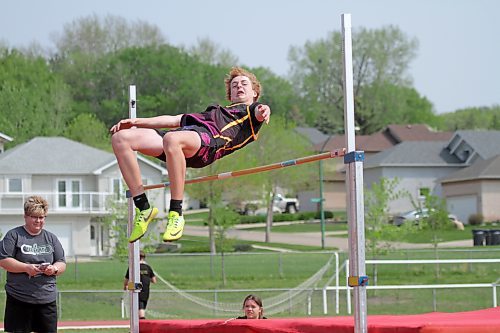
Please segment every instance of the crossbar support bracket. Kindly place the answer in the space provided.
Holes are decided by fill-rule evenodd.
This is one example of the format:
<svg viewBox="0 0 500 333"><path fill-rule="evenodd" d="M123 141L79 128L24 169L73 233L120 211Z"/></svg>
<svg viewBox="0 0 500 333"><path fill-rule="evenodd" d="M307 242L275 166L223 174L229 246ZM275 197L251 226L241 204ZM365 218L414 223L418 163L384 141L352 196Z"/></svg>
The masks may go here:
<svg viewBox="0 0 500 333"><path fill-rule="evenodd" d="M364 161L365 157L364 151L351 151L353 152L346 153L344 156L344 164L348 164L356 162Z"/></svg>
<svg viewBox="0 0 500 333"><path fill-rule="evenodd" d="M348 285L351 287L358 287L367 286L368 284L369 279L368 276L349 276L348 279Z"/></svg>
<svg viewBox="0 0 500 333"><path fill-rule="evenodd" d="M143 286L141 282L138 282L134 283L133 281L129 281L127 285L127 290L129 291L138 292L142 291Z"/></svg>

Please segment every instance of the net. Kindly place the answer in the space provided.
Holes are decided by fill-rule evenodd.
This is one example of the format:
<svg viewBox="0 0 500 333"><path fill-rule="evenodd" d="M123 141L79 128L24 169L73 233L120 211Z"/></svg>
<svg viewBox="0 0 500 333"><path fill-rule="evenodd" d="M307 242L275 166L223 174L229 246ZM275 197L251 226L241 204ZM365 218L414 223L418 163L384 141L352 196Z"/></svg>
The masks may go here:
<svg viewBox="0 0 500 333"><path fill-rule="evenodd" d="M249 293L255 293L262 298L266 317L281 314L290 315L297 314L304 315L304 311L310 309L314 291L332 265L333 257L330 257L326 264L307 279L294 288L217 290L184 290L180 289L155 272L157 279L165 288L152 290L146 312L148 318L162 319L228 317L242 315L242 301ZM126 293L122 302L126 316L130 316L129 305L129 293Z"/></svg>

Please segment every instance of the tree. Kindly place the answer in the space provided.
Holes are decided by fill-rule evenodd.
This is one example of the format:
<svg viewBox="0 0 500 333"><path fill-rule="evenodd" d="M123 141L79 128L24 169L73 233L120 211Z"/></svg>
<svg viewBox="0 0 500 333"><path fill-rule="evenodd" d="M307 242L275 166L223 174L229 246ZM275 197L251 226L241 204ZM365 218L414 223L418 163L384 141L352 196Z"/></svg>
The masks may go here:
<svg viewBox="0 0 500 333"><path fill-rule="evenodd" d="M75 141L97 148L105 150L111 150L109 135L109 131L102 121L98 120L94 114L82 113L75 117L68 125L64 132L64 136Z"/></svg>
<svg viewBox="0 0 500 333"><path fill-rule="evenodd" d="M248 147L244 152L247 160L252 160L258 157L258 165L264 165L276 163L296 158L304 157L310 154L312 149L310 143L302 136L293 130L294 125L286 122L282 117L273 117L268 128L262 129L258 143ZM267 204L266 235L266 242L270 242L270 232L273 220L272 209L272 200L280 188L295 192L299 189L303 189L308 187L317 182L315 170L305 165L300 165L280 170L275 170L252 175L252 180L256 186L257 196L265 200Z"/></svg>
<svg viewBox="0 0 500 333"><path fill-rule="evenodd" d="M228 248L230 244L227 234L228 229L236 224L238 220L238 215L232 210L226 207L219 203L213 207L214 217L214 223L216 227L216 242L218 250L221 255L221 267L223 287L226 283L225 263L224 259L224 255L227 246Z"/></svg>
<svg viewBox="0 0 500 333"><path fill-rule="evenodd" d="M500 105L497 105L489 107L477 107L461 109L451 113L446 113L438 115L440 121L439 125L439 129L449 131L463 130L468 129L470 130L479 129L500 130Z"/></svg>
<svg viewBox="0 0 500 333"><path fill-rule="evenodd" d="M411 87L411 78L408 73L409 64L415 56L418 43L416 39L409 38L398 28L390 26L379 29L369 30L363 28L353 33L353 60L354 96L356 112L355 116L356 124L361 130L361 134L368 134L381 128L387 124L381 124L373 128L370 123L395 104L387 104L382 97L376 107L370 104L372 95L364 91L370 87L379 89L391 85L401 87ZM343 72L341 42L341 32L333 32L328 34L327 38L314 42L309 41L302 47L292 47L289 52L289 60L291 64L291 79L299 95L303 97L309 111L306 120L308 124L315 124L321 115L329 117L329 126L323 130L343 127ZM418 111L419 105L414 105L413 109Z"/></svg>
<svg viewBox="0 0 500 333"><path fill-rule="evenodd" d="M109 233L111 244L105 244L113 249L111 252L113 257L123 261L128 257L129 244L128 239L128 210L127 201L119 198L109 198L107 205L109 208L109 214L100 217L100 221L105 226ZM158 244L159 240L159 236L154 234L153 232L148 232L145 236L141 238L141 243L147 252L152 252L153 248L153 244Z"/></svg>
<svg viewBox="0 0 500 333"><path fill-rule="evenodd" d="M16 50L2 49L0 53L0 97L3 107L0 116L0 126L4 132L15 138L14 145L22 143L36 136L50 136L61 135L67 123L73 116L71 105L71 98L68 88L60 78L52 72L44 58L27 56Z"/></svg>
<svg viewBox="0 0 500 333"><path fill-rule="evenodd" d="M197 58L201 62L208 64L219 66L229 67L235 66L239 62L237 57L231 51L227 49L223 49L220 45L214 42L207 37L203 38L199 38L197 41L197 45L193 46L188 49L188 53Z"/></svg>
<svg viewBox="0 0 500 333"><path fill-rule="evenodd" d="M143 21L130 22L123 18L118 16L108 15L102 18L95 14L77 19L64 25L63 30L61 34L54 34L52 38L56 46L56 51L59 57L69 57L73 54L81 54L92 55L94 59L108 53L112 53L125 48L136 47L156 46L166 43L165 38L158 27Z"/></svg>
<svg viewBox="0 0 500 333"><path fill-rule="evenodd" d="M435 195L429 194L425 194L424 207L428 213L427 216L423 216L418 223L418 229L430 230L433 238L431 239L435 253L435 258L439 259L438 245L442 240L439 235L442 230L450 229L452 226L448 217L448 213L445 200ZM436 264L436 270L435 272L437 280L440 276L439 269L439 264ZM417 209L423 209L420 205L413 203Z"/></svg>
<svg viewBox="0 0 500 333"><path fill-rule="evenodd" d="M384 239L394 239L395 234L401 235L409 230L405 228L396 228L388 223L390 219L389 206L390 202L399 198L406 193L400 190L396 191L397 186L399 183L399 178L389 179L383 177L376 183L372 183L370 190L365 191L365 226L367 245L373 259L374 259L390 250L391 246L391 242L383 242ZM373 265L373 270L374 284L377 285L377 265Z"/></svg>
<svg viewBox="0 0 500 333"><path fill-rule="evenodd" d="M299 96L296 95L294 88L289 81L275 74L267 68L260 67L250 70L255 73L262 85L261 100L262 102L271 106L273 117L278 116L283 117L286 123L302 125L304 124L304 115L299 112L301 102Z"/></svg>
<svg viewBox="0 0 500 333"><path fill-rule="evenodd" d="M379 131L389 124L419 124L423 123L433 127L437 127L438 121L437 117L432 110L432 105L426 98L421 96L414 88L384 82L372 84L364 87L361 92L357 100L357 113L360 108L364 113L365 124L362 130L365 133L373 133Z"/></svg>

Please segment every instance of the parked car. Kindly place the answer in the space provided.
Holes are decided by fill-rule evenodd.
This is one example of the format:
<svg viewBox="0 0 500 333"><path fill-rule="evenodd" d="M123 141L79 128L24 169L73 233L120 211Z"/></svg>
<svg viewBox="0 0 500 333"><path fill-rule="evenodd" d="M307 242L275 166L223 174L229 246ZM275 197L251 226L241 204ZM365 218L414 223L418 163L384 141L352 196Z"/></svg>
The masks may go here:
<svg viewBox="0 0 500 333"><path fill-rule="evenodd" d="M295 198L287 198L280 194L276 194L274 197L273 206L273 214L278 213L294 213L298 212L299 208L299 200ZM256 200L252 201L247 201L242 203L242 207L241 212L246 215L262 215L266 214L267 210L265 206L265 202L261 200Z"/></svg>
<svg viewBox="0 0 500 333"><path fill-rule="evenodd" d="M429 211L425 208L413 210L397 215L393 219L393 224L400 227L403 223L411 221L415 224L418 224L418 221L421 219L429 216ZM463 230L463 223L459 221L457 217L452 214L448 214L449 221L455 225L459 229Z"/></svg>
<svg viewBox="0 0 500 333"><path fill-rule="evenodd" d="M400 226L404 223L409 221L413 221L414 223L418 224L418 220L429 215L428 213L428 209L424 208L423 209L419 209L413 210L397 215L393 218L393 224L396 226Z"/></svg>

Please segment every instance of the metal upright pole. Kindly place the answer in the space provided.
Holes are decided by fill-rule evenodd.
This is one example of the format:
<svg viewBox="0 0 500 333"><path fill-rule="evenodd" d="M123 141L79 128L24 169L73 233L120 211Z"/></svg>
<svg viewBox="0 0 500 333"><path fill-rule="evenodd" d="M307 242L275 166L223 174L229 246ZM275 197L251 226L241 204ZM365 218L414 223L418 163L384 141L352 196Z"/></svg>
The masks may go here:
<svg viewBox="0 0 500 333"><path fill-rule="evenodd" d="M320 212L321 236L321 248L325 250L325 219L324 204L323 183L323 167L322 160L320 160L319 163L319 190L320 194L319 198Z"/></svg>
<svg viewBox="0 0 500 333"><path fill-rule="evenodd" d="M130 333L139 333L139 293L141 288L140 279L140 267L139 256L140 240L133 243L129 243L128 252L129 276L129 283L127 288L129 292L130 308ZM129 118L136 118L136 86L132 84L129 88ZM128 236L132 232L134 216L134 206L132 197L128 197Z"/></svg>
<svg viewBox="0 0 500 333"><path fill-rule="evenodd" d="M365 275L365 247L364 224L363 181L363 168L364 152L359 152L355 151L355 133L354 110L353 83L352 51L351 28L351 14L342 14L341 18L342 28L343 71L344 85L344 111L346 146L347 151L343 161L347 165L346 172L347 212L349 227L349 273L348 282L349 286L353 287L354 301L354 333L367 333L367 311L366 288L368 279Z"/></svg>

